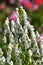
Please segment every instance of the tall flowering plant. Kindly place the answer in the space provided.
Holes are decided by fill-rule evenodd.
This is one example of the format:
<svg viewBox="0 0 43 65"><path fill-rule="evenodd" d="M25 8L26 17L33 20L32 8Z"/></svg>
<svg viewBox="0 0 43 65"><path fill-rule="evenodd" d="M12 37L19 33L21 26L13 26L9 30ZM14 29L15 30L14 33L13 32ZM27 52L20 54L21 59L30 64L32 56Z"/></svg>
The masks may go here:
<svg viewBox="0 0 43 65"><path fill-rule="evenodd" d="M3 45L7 44L5 45L7 45L7 49L6 53L4 52L2 48L0 48L0 64L3 65L43 65L43 41L42 36L41 38L39 34L37 30L35 34L34 29L34 28L30 23L28 19L27 13L26 12L23 8L23 7L18 8L20 9L16 8L16 10L15 15L16 19L13 18L12 20L12 17L10 21L9 18L6 19L4 25L4 33L3 42L4 40ZM37 40L39 37L40 41L39 43L40 43L39 45L37 42Z"/></svg>

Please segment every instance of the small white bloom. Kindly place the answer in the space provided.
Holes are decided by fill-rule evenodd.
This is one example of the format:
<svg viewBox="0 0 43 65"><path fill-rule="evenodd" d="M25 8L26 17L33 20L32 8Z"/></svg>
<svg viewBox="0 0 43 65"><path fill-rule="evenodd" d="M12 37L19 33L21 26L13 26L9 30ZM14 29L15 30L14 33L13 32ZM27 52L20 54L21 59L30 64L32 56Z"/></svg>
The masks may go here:
<svg viewBox="0 0 43 65"><path fill-rule="evenodd" d="M4 61L6 60L4 56L2 58L2 62L6 62Z"/></svg>
<svg viewBox="0 0 43 65"><path fill-rule="evenodd" d="M29 41L25 40L25 49L28 49L30 47L28 42Z"/></svg>
<svg viewBox="0 0 43 65"><path fill-rule="evenodd" d="M13 27L11 28L13 33L15 32L15 29Z"/></svg>
<svg viewBox="0 0 43 65"><path fill-rule="evenodd" d="M30 63L33 61L31 60L33 59L29 58Z"/></svg>
<svg viewBox="0 0 43 65"><path fill-rule="evenodd" d="M42 56L41 62L43 62L43 58Z"/></svg>
<svg viewBox="0 0 43 65"><path fill-rule="evenodd" d="M9 34L10 39L11 38L15 38L14 37L12 33L11 31Z"/></svg>
<svg viewBox="0 0 43 65"><path fill-rule="evenodd" d="M16 24L20 25L20 23L19 16L16 15L17 18L16 23Z"/></svg>
<svg viewBox="0 0 43 65"><path fill-rule="evenodd" d="M11 43L9 43L8 47L11 51L13 47L13 44Z"/></svg>
<svg viewBox="0 0 43 65"><path fill-rule="evenodd" d="M28 51L29 56L30 58L33 54L32 50L30 48Z"/></svg>
<svg viewBox="0 0 43 65"><path fill-rule="evenodd" d="M37 30L36 33L37 38L41 36L40 35Z"/></svg>
<svg viewBox="0 0 43 65"><path fill-rule="evenodd" d="M5 24L8 25L9 23L9 21L8 16L6 20L5 19Z"/></svg>
<svg viewBox="0 0 43 65"><path fill-rule="evenodd" d="M11 22L11 26L13 26L14 28L15 24L15 23L12 19Z"/></svg>
<svg viewBox="0 0 43 65"><path fill-rule="evenodd" d="M7 54L7 62L9 63L11 59L11 54Z"/></svg>
<svg viewBox="0 0 43 65"><path fill-rule="evenodd" d="M16 26L14 21L12 19L11 21L11 29L13 33L15 32L15 28Z"/></svg>
<svg viewBox="0 0 43 65"><path fill-rule="evenodd" d="M36 60L36 64L42 65L41 64L41 60Z"/></svg>
<svg viewBox="0 0 43 65"><path fill-rule="evenodd" d="M6 37L7 30L5 27L4 34Z"/></svg>
<svg viewBox="0 0 43 65"><path fill-rule="evenodd" d="M12 61L8 64L13 65L13 61Z"/></svg>
<svg viewBox="0 0 43 65"><path fill-rule="evenodd" d="M3 39L4 43L8 42L7 41L6 37L5 35Z"/></svg>

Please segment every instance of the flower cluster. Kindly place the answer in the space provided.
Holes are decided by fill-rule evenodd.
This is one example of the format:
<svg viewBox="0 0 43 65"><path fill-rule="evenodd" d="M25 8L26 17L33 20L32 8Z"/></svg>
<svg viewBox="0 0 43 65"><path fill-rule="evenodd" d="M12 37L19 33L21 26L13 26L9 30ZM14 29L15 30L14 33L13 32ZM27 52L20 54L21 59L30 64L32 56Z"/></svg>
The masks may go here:
<svg viewBox="0 0 43 65"><path fill-rule="evenodd" d="M26 11L23 9L23 7L20 7L20 9L16 8L16 12L15 13L16 13L15 16L16 16L16 20L13 19L11 19L11 21L9 20L9 18L6 19L4 24L4 37L3 37L3 40L5 44L9 45L7 47L8 49L7 49L7 52L6 51L7 54L5 58L5 54L4 57L3 57L3 54L4 52L2 52L2 49L0 53L0 58L3 60L2 57L5 59L4 61L2 61L2 65L7 65L8 64L8 65L43 65L43 40L42 37L40 37L39 33L36 31L36 33L34 32L34 27L30 23L28 19L28 17ZM37 39L40 38L40 44L37 43ZM5 61L5 60L7 60ZM5 63L5 64L4 63Z"/></svg>
<svg viewBox="0 0 43 65"><path fill-rule="evenodd" d="M25 6L23 7L29 10L37 10L41 4L42 6L43 4L43 0L24 0L26 1L22 0L19 0L20 4L20 5Z"/></svg>
<svg viewBox="0 0 43 65"><path fill-rule="evenodd" d="M0 65L5 65L5 61L6 61L5 57L3 56L3 52L1 48L0 49Z"/></svg>
<svg viewBox="0 0 43 65"><path fill-rule="evenodd" d="M5 0L5 3L4 4L0 5L0 10L8 9L6 8L6 5L8 6L9 4L10 6L16 6L16 5L19 6L22 5L25 9L34 11L38 9L41 4L43 6L43 0L26 0L24 1L24 0L17 0L17 1L16 0ZM5 5L5 4L7 4Z"/></svg>

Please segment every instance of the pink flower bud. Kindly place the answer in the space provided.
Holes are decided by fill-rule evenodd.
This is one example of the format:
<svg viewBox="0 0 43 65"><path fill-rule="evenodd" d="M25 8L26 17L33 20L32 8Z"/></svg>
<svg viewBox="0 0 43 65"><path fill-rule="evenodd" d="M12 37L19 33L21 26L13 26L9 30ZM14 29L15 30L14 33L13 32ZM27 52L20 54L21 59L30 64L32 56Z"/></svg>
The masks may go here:
<svg viewBox="0 0 43 65"><path fill-rule="evenodd" d="M6 9L5 8L5 4L1 4L0 6L0 10Z"/></svg>
<svg viewBox="0 0 43 65"><path fill-rule="evenodd" d="M39 35L43 38L43 34Z"/></svg>
<svg viewBox="0 0 43 65"><path fill-rule="evenodd" d="M40 39L39 37L37 40L37 41L39 44L41 40ZM43 34L42 34L40 36L43 40Z"/></svg>
<svg viewBox="0 0 43 65"><path fill-rule="evenodd" d="M9 17L10 20L12 20L16 21L16 12L14 10Z"/></svg>
<svg viewBox="0 0 43 65"><path fill-rule="evenodd" d="M38 10L39 6L36 4L34 4L32 8L33 11L34 9L34 11Z"/></svg>

